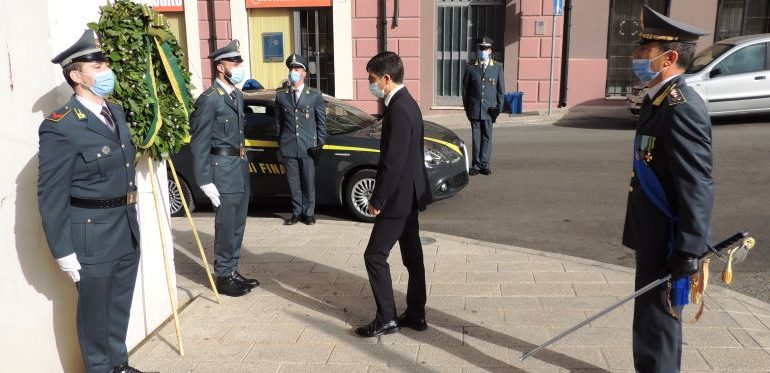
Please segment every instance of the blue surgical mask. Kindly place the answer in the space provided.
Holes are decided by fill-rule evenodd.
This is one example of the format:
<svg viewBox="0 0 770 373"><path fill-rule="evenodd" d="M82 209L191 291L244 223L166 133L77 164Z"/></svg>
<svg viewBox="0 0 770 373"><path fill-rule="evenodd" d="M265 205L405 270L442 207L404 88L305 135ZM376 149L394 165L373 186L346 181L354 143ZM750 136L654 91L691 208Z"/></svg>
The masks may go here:
<svg viewBox="0 0 770 373"><path fill-rule="evenodd" d="M651 62L661 56L665 54L665 52L651 59L633 59L633 69L634 73L638 78L644 82L648 82L654 80L665 68L659 71L653 71L651 67Z"/></svg>
<svg viewBox="0 0 770 373"><path fill-rule="evenodd" d="M378 98L384 98L385 96L384 90L380 90L377 86L377 83L380 81L373 83L370 84L370 91L372 94L373 95Z"/></svg>
<svg viewBox="0 0 770 373"><path fill-rule="evenodd" d="M490 55L489 51L485 50L481 51L477 51L477 55L479 60L483 61L487 61L489 59Z"/></svg>
<svg viewBox="0 0 770 373"><path fill-rule="evenodd" d="M84 84L87 87L96 95L103 98L109 95L113 91L115 83L115 76L111 69L106 70L92 75L90 74L81 73L84 75L87 75L93 78L94 82L93 86L88 86Z"/></svg>
<svg viewBox="0 0 770 373"><path fill-rule="evenodd" d="M231 83L234 85L241 83L243 81L245 73L244 69L241 67L236 67L229 70L229 75L228 77Z"/></svg>
<svg viewBox="0 0 770 373"><path fill-rule="evenodd" d="M294 71L290 71L289 75L288 76L289 80L292 84L296 84L301 78L301 76L299 72Z"/></svg>

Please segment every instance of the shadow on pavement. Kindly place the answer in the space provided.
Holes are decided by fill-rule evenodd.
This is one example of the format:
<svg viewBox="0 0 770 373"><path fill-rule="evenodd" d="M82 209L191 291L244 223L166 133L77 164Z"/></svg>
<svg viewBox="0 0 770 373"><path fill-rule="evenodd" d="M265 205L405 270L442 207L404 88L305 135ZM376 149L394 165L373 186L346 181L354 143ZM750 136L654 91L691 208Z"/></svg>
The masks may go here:
<svg viewBox="0 0 770 373"><path fill-rule="evenodd" d="M305 308L338 320L343 324L354 326L366 324L374 317L374 302L372 296L354 295L342 295L322 289L326 284L317 284L303 280L303 273L328 273L335 279L332 283L336 285L364 284L363 293L369 286L365 273L358 274L344 271L304 258L279 252L269 252L254 254L243 250L240 262L241 273L255 277L262 283L260 290L266 291ZM514 366L507 356L497 356L465 343L462 339L441 330L436 326L462 329L463 334L485 343L522 353L537 347L531 343L430 307L426 307L427 320L433 326L425 332L417 332L403 327L400 334L422 344L432 346L482 369L499 368L507 372L527 372L528 370ZM560 353L543 349L534 359L569 370L589 370L593 372L610 372L605 369ZM328 320L315 319L314 326L331 336L355 337L352 327L346 329ZM259 266L271 263L303 263L305 269L312 267L309 271L287 271L279 273L269 273L259 272ZM381 348L376 351L376 358L389 364L404 365L420 364L419 361L404 361L404 355ZM185 258L189 261L198 261L197 249L192 245L177 245L175 252L176 258ZM208 284L205 273L201 270L193 272L178 273L191 281L208 288ZM358 349L363 353L375 354L371 350L372 343L348 343L349 347ZM178 243L186 241L192 233L186 230L173 230ZM404 309L405 294L394 289L394 295L398 308ZM283 309L291 316L300 319L307 319L312 317L301 312ZM211 242L213 238L210 234L200 233L203 242ZM209 298L211 293L207 290L201 296ZM250 266L257 271L245 271ZM212 256L210 247L206 256ZM390 343L380 341L379 346ZM429 295L428 306L432 302Z"/></svg>

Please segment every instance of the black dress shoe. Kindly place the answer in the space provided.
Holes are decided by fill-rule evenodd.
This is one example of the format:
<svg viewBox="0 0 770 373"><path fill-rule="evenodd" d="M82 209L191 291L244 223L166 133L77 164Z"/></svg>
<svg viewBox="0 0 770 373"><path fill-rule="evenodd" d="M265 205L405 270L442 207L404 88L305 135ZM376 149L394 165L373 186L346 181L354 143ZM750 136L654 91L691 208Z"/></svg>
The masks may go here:
<svg viewBox="0 0 770 373"><path fill-rule="evenodd" d="M398 325L402 327L407 327L419 331L423 331L427 329L428 325L424 316L420 317L412 316L414 315L409 315L405 312L398 317Z"/></svg>
<svg viewBox="0 0 770 373"><path fill-rule="evenodd" d="M474 176L478 174L480 172L477 169L473 168L471 168L468 173L469 173L470 176Z"/></svg>
<svg viewBox="0 0 770 373"><path fill-rule="evenodd" d="M307 225L312 225L316 223L316 218L315 220L314 216L307 216L303 218L303 223Z"/></svg>
<svg viewBox="0 0 770 373"><path fill-rule="evenodd" d="M237 280L231 273L230 275L217 277L216 281L216 285L218 293L221 294L234 297L238 297L247 294L251 291L251 288Z"/></svg>
<svg viewBox="0 0 770 373"><path fill-rule="evenodd" d="M296 224L300 221L300 217L295 215L292 215L290 219L288 219L285 223L285 225L292 225Z"/></svg>
<svg viewBox="0 0 770 373"><path fill-rule="evenodd" d="M375 337L382 335L395 333L400 330L400 328L396 320L392 320L387 322L382 322L377 319L375 319L368 325L357 328L355 331L359 336L368 338Z"/></svg>
<svg viewBox="0 0 770 373"><path fill-rule="evenodd" d="M246 278L239 273L239 272L235 271L234 273L233 271L232 277L237 281L251 288L255 288L261 284L256 279Z"/></svg>
<svg viewBox="0 0 770 373"><path fill-rule="evenodd" d="M114 367L112 372L115 373L141 373L143 372L139 370L130 366L129 366L127 362L126 362L121 365Z"/></svg>
<svg viewBox="0 0 770 373"><path fill-rule="evenodd" d="M482 168L479 172L484 175L491 175L492 173L490 168Z"/></svg>

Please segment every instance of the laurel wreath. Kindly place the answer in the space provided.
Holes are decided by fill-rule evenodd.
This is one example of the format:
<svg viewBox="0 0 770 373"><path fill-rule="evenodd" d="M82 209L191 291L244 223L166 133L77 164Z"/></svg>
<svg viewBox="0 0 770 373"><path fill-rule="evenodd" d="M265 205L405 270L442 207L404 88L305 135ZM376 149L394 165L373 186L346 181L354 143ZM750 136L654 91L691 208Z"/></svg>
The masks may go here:
<svg viewBox="0 0 770 373"><path fill-rule="evenodd" d="M87 25L99 35L102 49L116 76L115 89L109 98L123 107L134 144L155 160L159 160L179 151L189 136L188 117L192 109L190 74L179 62L184 58L182 50L162 15L145 6L126 0L117 0L102 7L99 22Z"/></svg>

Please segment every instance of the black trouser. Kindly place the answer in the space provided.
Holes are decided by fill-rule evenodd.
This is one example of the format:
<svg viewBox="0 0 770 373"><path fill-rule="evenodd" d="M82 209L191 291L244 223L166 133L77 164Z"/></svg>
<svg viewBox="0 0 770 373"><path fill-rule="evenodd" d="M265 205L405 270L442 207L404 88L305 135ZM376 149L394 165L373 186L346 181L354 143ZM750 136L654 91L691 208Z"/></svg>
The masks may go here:
<svg viewBox="0 0 770 373"><path fill-rule="evenodd" d="M471 168L477 169L489 168L489 164L491 157L492 146L491 141L493 130L493 123L489 120L471 120L472 134L472 163Z"/></svg>
<svg viewBox="0 0 770 373"><path fill-rule="evenodd" d="M286 169L287 180L289 184L291 195L292 214L295 216L313 216L315 205L315 175L314 177L315 168L314 161L310 156L299 158L291 158L285 157L284 162Z"/></svg>
<svg viewBox="0 0 770 373"><path fill-rule="evenodd" d="M402 260L409 273L407 296L406 298L407 310L411 315L424 316L424 308L427 300L423 254L419 233L418 211L414 210L411 214L402 217L392 218L376 218L364 256L366 268L377 308L376 317L382 321L396 320L397 315L393 293L391 274L387 260L393 246L398 240L400 247Z"/></svg>
<svg viewBox="0 0 770 373"><path fill-rule="evenodd" d="M680 370L682 346L682 333L681 322L669 314L666 297L667 289L666 284L663 284L636 298L634 306L633 331L633 348L634 366L639 373L668 372L674 373ZM667 248L663 247L658 250L636 251L636 271L635 286L637 290L665 275Z"/></svg>
<svg viewBox="0 0 770 373"><path fill-rule="evenodd" d="M228 275L234 271L238 270L238 265L248 212L249 198L248 188L244 193L222 193L220 196L220 206L216 208L215 223L215 243L214 252L215 258L214 269L216 276L223 276Z"/></svg>
<svg viewBox="0 0 770 373"><path fill-rule="evenodd" d="M90 264L81 264L80 279L78 286L77 325L79 343L85 366L87 372L103 373L111 371L113 367L128 361L127 349L125 342L140 255L138 249L132 253L106 263Z"/></svg>

